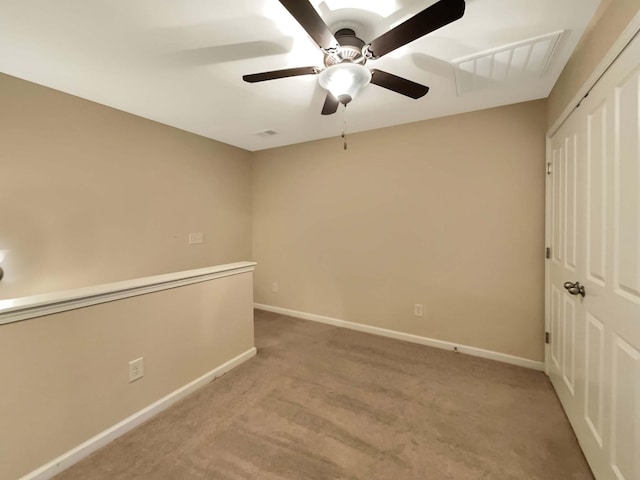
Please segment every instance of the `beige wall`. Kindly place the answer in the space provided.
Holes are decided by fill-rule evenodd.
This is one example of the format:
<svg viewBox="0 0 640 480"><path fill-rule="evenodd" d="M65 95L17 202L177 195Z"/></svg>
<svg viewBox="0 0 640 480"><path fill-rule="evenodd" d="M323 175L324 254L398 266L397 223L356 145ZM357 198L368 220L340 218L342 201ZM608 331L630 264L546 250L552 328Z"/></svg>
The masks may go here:
<svg viewBox="0 0 640 480"><path fill-rule="evenodd" d="M0 479L13 480L39 467L127 417L253 347L252 272L210 281L0 326ZM144 356L145 376L134 383L128 383L128 361Z"/></svg>
<svg viewBox="0 0 640 480"><path fill-rule="evenodd" d="M0 255L6 275L0 283L0 299L4 299L245 260L251 257L251 153L15 78L0 74ZM252 274L245 274L7 325L0 328L0 479L16 479L241 353L253 347ZM145 378L132 384L128 384L128 361L145 356ZM204 232L205 244L188 246L188 232Z"/></svg>
<svg viewBox="0 0 640 480"><path fill-rule="evenodd" d="M640 11L640 0L603 0L601 6L594 16L591 23L555 85L548 99L547 126L551 127L604 57L613 44L636 14Z"/></svg>
<svg viewBox="0 0 640 480"><path fill-rule="evenodd" d="M251 256L251 161L249 152L8 76L0 74L0 252L9 251L2 265L6 276L0 283L0 299L9 298L245 260ZM205 244L190 247L187 240L189 232L204 232Z"/></svg>
<svg viewBox="0 0 640 480"><path fill-rule="evenodd" d="M7 275L0 285L2 299L249 259L252 245L257 266L256 301L541 360L543 352L543 226L545 101L537 101L349 136L349 150L343 151L339 138L251 153L0 74L0 251L9 251L2 264ZM4 395L0 395L0 418L0 453L12 462L0 462L0 478L15 478L37 467L252 346L251 275L241 275L0 327L0 376ZM127 362L144 355L146 375L141 382L127 383ZM205 245L188 246L188 232L205 232ZM424 303L425 317L413 317L413 303ZM279 282L280 293L271 293L271 282Z"/></svg>
<svg viewBox="0 0 640 480"><path fill-rule="evenodd" d="M545 101L537 101L351 135L347 152L338 138L261 151L254 154L253 226L253 259L257 261L255 295L257 302L489 349L535 360L543 360L544 166ZM424 318L413 316L413 304L424 304ZM279 283L279 293L271 292L272 281Z"/></svg>

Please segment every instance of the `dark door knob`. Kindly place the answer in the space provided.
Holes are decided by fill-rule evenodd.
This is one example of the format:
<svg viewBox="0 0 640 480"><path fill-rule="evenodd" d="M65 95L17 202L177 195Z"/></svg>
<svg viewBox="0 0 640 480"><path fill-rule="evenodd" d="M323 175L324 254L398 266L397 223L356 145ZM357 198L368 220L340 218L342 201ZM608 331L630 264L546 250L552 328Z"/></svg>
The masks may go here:
<svg viewBox="0 0 640 480"><path fill-rule="evenodd" d="M582 285L577 281L575 283L571 282L565 282L563 286L570 294L575 295L581 295L583 298L586 294L585 287Z"/></svg>

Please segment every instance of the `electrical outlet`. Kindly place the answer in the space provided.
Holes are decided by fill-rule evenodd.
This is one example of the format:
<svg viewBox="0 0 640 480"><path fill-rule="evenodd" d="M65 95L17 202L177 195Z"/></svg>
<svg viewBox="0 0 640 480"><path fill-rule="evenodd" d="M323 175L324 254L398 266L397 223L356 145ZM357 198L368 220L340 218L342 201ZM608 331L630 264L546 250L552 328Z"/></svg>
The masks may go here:
<svg viewBox="0 0 640 480"><path fill-rule="evenodd" d="M414 307L414 316L421 317L423 316L423 305L421 304L415 304Z"/></svg>
<svg viewBox="0 0 640 480"><path fill-rule="evenodd" d="M144 358L140 356L140 358L133 360L129 362L129 383L136 381L144 376Z"/></svg>
<svg viewBox="0 0 640 480"><path fill-rule="evenodd" d="M279 291L279 287L277 282L273 282L272 285L272 292L277 292Z"/></svg>

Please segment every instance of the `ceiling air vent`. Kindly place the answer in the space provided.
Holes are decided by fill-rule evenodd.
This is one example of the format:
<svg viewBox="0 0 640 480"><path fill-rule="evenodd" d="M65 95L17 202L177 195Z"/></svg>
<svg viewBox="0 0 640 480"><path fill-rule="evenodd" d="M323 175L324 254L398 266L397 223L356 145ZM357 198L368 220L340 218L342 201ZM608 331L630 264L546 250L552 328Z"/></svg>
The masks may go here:
<svg viewBox="0 0 640 480"><path fill-rule="evenodd" d="M553 33L530 39L470 56L457 59L452 62L455 71L457 91L458 95L513 83L519 83L540 78L544 73L563 32L559 31Z"/></svg>
<svg viewBox="0 0 640 480"><path fill-rule="evenodd" d="M273 130L264 130L266 131L259 132L255 135L262 137L268 137L273 136L278 134L279 133Z"/></svg>

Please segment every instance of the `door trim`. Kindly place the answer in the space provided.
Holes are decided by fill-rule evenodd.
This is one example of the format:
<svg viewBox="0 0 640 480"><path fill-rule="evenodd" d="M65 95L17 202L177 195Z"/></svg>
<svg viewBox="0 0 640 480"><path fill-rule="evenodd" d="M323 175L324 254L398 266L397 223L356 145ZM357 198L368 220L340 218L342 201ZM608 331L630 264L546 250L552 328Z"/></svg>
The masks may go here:
<svg viewBox="0 0 640 480"><path fill-rule="evenodd" d="M545 141L546 147L545 178L545 252L540 252L541 255L545 254L544 279L545 277L544 300L544 324L545 332L551 332L551 269L550 267L552 258L546 258L546 248L551 248L551 182L553 173L553 169L549 175L548 169L548 165L551 161L551 137L547 135ZM551 343L545 343L544 348L544 373L549 377L549 358ZM558 340L551 338L551 342Z"/></svg>

